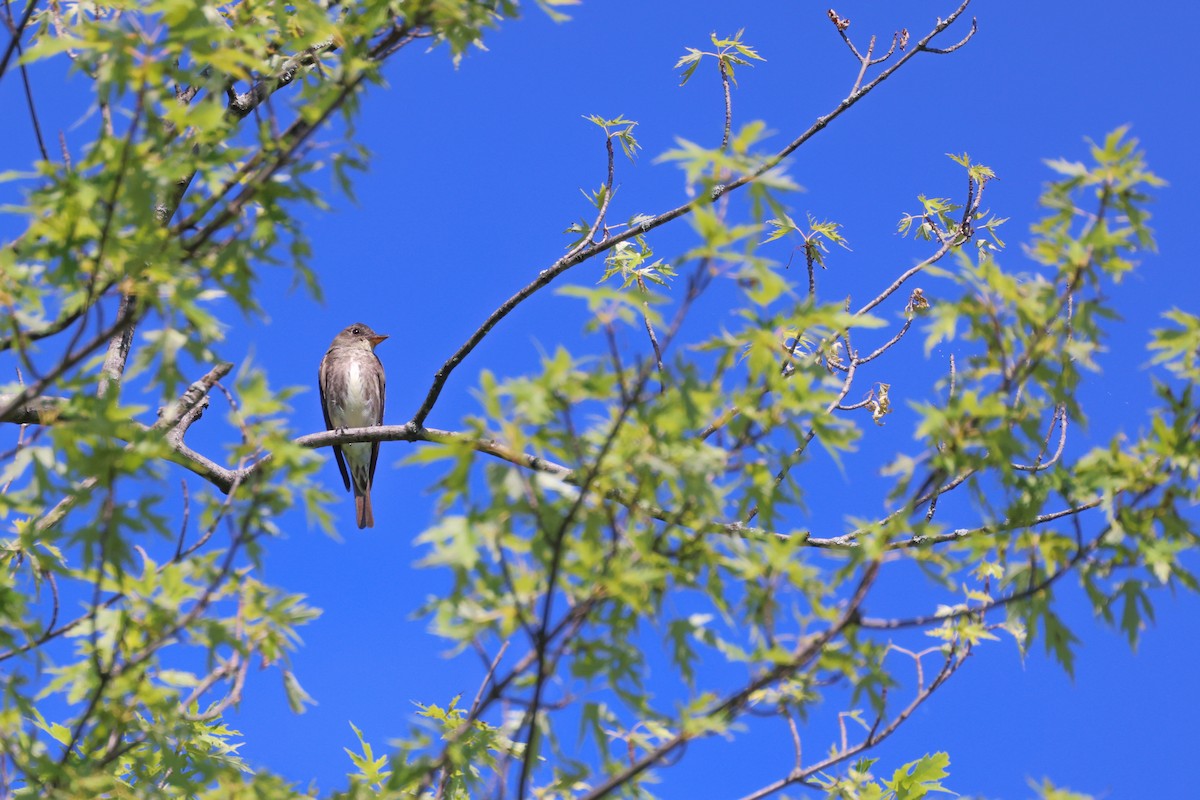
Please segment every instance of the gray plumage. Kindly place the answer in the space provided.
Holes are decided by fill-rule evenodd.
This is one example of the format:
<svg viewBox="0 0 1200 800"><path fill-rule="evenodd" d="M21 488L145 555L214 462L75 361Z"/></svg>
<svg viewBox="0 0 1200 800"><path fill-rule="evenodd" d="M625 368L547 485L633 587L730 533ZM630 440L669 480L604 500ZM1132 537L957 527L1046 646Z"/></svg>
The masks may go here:
<svg viewBox="0 0 1200 800"><path fill-rule="evenodd" d="M383 367L373 349L388 336L377 334L363 323L354 323L337 335L322 359L319 371L319 388L326 427L330 430L374 426L382 423L385 397L385 377ZM353 491L356 507L356 522L360 529L373 527L374 522L370 494L380 446L378 442L337 445L333 448L346 489Z"/></svg>

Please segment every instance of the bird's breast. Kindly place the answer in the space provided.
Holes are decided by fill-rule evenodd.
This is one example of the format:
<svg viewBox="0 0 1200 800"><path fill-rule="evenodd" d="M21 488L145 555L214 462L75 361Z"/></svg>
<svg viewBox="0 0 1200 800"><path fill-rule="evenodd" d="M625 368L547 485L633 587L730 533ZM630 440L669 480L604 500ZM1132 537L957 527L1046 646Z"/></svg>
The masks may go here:
<svg viewBox="0 0 1200 800"><path fill-rule="evenodd" d="M331 421L338 427L350 428L372 426L376 424L379 417L379 402L378 383L373 373L373 365L362 358L351 358L342 376L344 383L344 390L339 397L341 401L336 408L331 409Z"/></svg>

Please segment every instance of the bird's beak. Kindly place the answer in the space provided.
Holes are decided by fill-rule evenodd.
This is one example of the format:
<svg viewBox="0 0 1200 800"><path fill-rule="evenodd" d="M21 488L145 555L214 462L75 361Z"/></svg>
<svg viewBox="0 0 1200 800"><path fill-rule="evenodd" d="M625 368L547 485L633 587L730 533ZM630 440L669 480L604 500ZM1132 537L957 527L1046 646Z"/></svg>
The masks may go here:
<svg viewBox="0 0 1200 800"><path fill-rule="evenodd" d="M388 335L382 335L378 334L373 336L367 337L373 350L378 344L379 344L388 338Z"/></svg>

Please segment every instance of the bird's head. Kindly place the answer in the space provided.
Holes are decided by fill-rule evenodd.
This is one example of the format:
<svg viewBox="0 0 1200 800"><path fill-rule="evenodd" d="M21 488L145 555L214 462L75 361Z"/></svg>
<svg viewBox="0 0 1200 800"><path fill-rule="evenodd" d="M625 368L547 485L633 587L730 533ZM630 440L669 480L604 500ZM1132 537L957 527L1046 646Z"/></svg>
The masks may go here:
<svg viewBox="0 0 1200 800"><path fill-rule="evenodd" d="M337 347L356 347L373 350L378 344L389 337L385 334L377 334L368 326L362 323L353 323L336 336L332 346Z"/></svg>

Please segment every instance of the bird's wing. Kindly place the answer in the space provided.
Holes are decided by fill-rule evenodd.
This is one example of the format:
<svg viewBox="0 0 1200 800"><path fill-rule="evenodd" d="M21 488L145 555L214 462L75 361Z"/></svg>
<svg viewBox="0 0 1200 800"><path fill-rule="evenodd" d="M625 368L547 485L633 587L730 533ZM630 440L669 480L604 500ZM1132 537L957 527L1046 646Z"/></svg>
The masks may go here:
<svg viewBox="0 0 1200 800"><path fill-rule="evenodd" d="M378 377L379 401L375 424L382 425L384 411L386 388L386 379L382 365L377 356L372 353L372 357L375 358L377 367L376 373ZM372 443L371 459L368 483L372 483L381 443L377 441Z"/></svg>
<svg viewBox="0 0 1200 800"><path fill-rule="evenodd" d="M325 423L328 430L335 429L331 422L326 395L328 352L320 363L318 384L320 396L320 400ZM336 459L346 490L350 490L351 485L349 476L340 446L334 445L333 449Z"/></svg>

